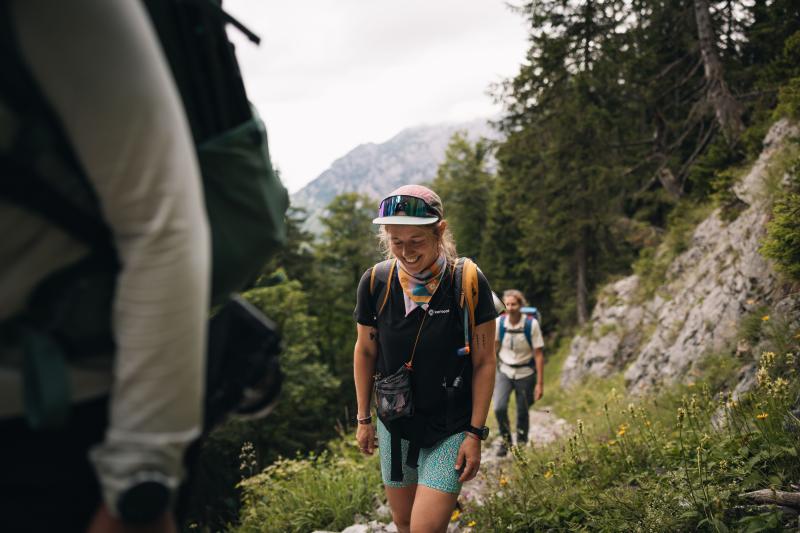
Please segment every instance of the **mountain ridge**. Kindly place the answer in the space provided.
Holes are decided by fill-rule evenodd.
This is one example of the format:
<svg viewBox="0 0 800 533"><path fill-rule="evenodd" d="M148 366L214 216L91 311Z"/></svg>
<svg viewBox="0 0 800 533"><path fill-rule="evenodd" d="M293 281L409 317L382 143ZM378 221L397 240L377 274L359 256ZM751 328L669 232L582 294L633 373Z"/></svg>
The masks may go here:
<svg viewBox="0 0 800 533"><path fill-rule="evenodd" d="M435 124L423 124L405 128L382 143L370 142L360 144L333 162L330 167L309 183L291 196L291 205L305 208L309 215L304 228L318 235L322 231L320 219L324 214L325 208L335 196L352 191L377 199L403 184L431 182L435 177L439 164L444 160L445 152L452 136L457 132L465 132L471 143L482 137L498 140L499 134L490 127L489 119L480 118L465 122L451 122Z"/></svg>

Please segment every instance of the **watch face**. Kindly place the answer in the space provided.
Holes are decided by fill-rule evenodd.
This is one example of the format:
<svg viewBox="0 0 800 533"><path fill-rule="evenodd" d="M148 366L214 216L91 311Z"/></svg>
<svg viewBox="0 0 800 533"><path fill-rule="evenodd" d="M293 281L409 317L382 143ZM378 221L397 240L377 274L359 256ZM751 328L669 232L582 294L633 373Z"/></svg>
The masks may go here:
<svg viewBox="0 0 800 533"><path fill-rule="evenodd" d="M486 425L480 429L480 436L481 440L486 440L488 437L489 433L489 429Z"/></svg>
<svg viewBox="0 0 800 533"><path fill-rule="evenodd" d="M156 519L169 508L170 496L170 489L163 484L156 481L146 481L137 484L122 493L118 501L118 510L123 522L130 524L148 524Z"/></svg>

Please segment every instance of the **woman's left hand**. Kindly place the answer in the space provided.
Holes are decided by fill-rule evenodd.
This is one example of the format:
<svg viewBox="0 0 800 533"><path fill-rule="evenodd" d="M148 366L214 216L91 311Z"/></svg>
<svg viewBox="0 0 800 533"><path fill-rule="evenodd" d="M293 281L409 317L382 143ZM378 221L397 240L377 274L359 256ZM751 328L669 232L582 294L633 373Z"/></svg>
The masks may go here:
<svg viewBox="0 0 800 533"><path fill-rule="evenodd" d="M480 466L481 456L481 441L467 434L464 439L460 447L455 465L455 469L461 471L459 482L463 483L472 479L477 475Z"/></svg>

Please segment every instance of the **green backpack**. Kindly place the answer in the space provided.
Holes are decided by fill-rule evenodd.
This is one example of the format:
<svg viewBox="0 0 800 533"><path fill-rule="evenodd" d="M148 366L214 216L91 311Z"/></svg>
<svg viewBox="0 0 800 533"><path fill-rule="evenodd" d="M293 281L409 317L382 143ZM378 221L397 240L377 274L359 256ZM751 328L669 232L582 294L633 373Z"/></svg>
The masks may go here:
<svg viewBox="0 0 800 533"><path fill-rule="evenodd" d="M90 247L91 252L82 260L54 273L37 286L22 313L0 326L0 341L22 345L26 412L32 427L55 427L67 418L69 392L66 376L66 360L114 352L110 318L119 261L93 189L80 167L58 120L20 58L7 12L0 17L0 62L5 70L0 81L0 133L10 130L2 124L18 126L12 137L0 137L0 199L34 212ZM233 49L224 28L230 22L257 42L258 38L222 11L218 1L145 0L146 5L172 71L189 120L199 160L212 239L212 305L224 305L233 293L241 290L258 275L269 257L286 239L284 217L289 197L271 165L264 125L248 100Z"/></svg>

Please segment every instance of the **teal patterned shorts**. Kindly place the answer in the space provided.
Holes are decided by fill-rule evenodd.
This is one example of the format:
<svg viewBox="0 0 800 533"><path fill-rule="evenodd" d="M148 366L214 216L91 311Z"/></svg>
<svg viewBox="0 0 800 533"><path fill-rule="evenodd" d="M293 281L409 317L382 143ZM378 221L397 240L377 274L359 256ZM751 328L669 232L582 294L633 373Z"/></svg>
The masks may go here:
<svg viewBox="0 0 800 533"><path fill-rule="evenodd" d="M422 485L448 493L459 494L462 484L458 482L459 472L455 470L455 464L460 446L465 437L465 433L459 432L446 438L433 447L429 448L422 448L420 451L417 469L410 468L405 464L409 446L409 441L401 439L403 482L394 482L390 480L391 466L391 437L389 431L378 418L377 427L379 451L383 483L386 487L395 488L401 488L416 484Z"/></svg>

